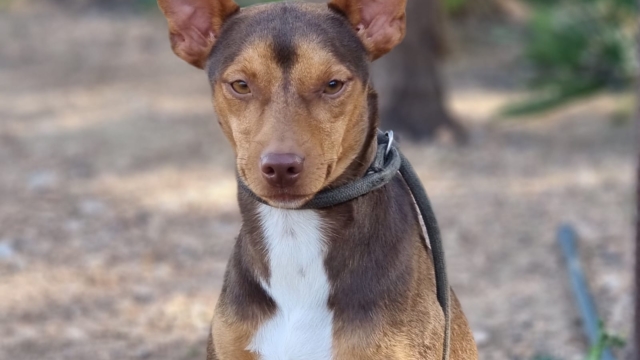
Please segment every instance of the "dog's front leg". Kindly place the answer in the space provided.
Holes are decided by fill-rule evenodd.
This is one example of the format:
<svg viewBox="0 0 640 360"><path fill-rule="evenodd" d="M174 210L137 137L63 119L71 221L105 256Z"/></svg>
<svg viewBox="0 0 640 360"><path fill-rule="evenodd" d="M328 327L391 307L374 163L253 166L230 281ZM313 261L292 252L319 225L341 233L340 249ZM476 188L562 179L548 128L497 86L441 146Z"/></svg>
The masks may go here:
<svg viewBox="0 0 640 360"><path fill-rule="evenodd" d="M213 336L214 335L210 334L208 342L207 351L207 360L258 360L256 355L246 350L239 347L227 346L219 346L217 351L213 341Z"/></svg>
<svg viewBox="0 0 640 360"><path fill-rule="evenodd" d="M259 360L257 355L247 350L252 334L250 327L240 325L236 322L230 321L225 321L218 313L214 317L208 342L207 351L207 360Z"/></svg>

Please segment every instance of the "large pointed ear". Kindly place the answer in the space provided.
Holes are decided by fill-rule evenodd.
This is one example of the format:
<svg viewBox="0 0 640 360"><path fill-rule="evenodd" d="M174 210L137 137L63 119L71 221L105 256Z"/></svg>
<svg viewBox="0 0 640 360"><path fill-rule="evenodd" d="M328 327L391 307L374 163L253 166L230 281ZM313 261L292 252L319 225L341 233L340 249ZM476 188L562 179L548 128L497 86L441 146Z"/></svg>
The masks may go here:
<svg viewBox="0 0 640 360"><path fill-rule="evenodd" d="M214 43L225 20L239 10L239 6L231 0L158 0L158 4L168 21L171 45L173 50L180 58L197 67L203 69Z"/></svg>
<svg viewBox="0 0 640 360"><path fill-rule="evenodd" d="M331 0L329 6L345 15L354 27L369 53L372 60L376 59L389 52L404 39L406 28L406 0ZM414 1L428 1L426 0L411 0Z"/></svg>

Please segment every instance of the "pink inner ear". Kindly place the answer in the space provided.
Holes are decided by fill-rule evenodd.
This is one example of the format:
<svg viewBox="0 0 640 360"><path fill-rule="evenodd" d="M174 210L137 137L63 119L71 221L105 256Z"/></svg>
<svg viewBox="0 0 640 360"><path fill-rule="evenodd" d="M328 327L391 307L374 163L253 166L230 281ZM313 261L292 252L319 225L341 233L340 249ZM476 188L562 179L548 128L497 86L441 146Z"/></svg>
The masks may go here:
<svg viewBox="0 0 640 360"><path fill-rule="evenodd" d="M171 44L175 53L186 61L197 67L202 68L206 59L215 41L215 34L220 28L224 20L240 9L232 0L157 0L169 23Z"/></svg>
<svg viewBox="0 0 640 360"><path fill-rule="evenodd" d="M181 33L193 33L195 29L198 32L201 38L207 38L212 31L212 17L211 10L208 10L207 1L187 0L180 0L176 1L172 1L173 6L168 17L171 16L174 23Z"/></svg>
<svg viewBox="0 0 640 360"><path fill-rule="evenodd" d="M384 19L389 19L386 22L396 17L402 11L404 6L403 1L393 0L361 0L361 21L366 28L369 28L372 23L375 19L380 17ZM425 2L426 0L420 0ZM419 0L413 0L416 1L421 1Z"/></svg>
<svg viewBox="0 0 640 360"><path fill-rule="evenodd" d="M406 0L360 0L360 23L355 27L368 49L371 57L374 60L387 53L394 47L401 42L404 36L405 26L405 12ZM412 0L415 1L427 1L425 0Z"/></svg>

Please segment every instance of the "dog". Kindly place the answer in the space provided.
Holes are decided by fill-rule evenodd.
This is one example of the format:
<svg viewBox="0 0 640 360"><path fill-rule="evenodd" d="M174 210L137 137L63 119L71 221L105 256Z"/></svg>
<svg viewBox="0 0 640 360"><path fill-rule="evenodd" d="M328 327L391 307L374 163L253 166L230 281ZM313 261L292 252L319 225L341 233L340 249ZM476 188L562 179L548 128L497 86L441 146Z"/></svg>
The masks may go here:
<svg viewBox="0 0 640 360"><path fill-rule="evenodd" d="M376 154L378 123L377 95L370 82L369 64L389 51L404 39L406 0L331 0L328 4L274 3L241 8L231 0L157 0L168 21L172 50L185 61L205 71L211 84L213 101L220 127L235 151L238 177L251 191L239 187L238 197L243 223L224 276L224 284L213 317L207 352L207 360L437 360L442 359L445 317L436 297L434 268L411 193L400 175L384 186L354 200L324 209L310 210L299 209L321 191L347 184L364 175ZM455 294L451 293L451 328L450 359L478 359L472 334Z"/></svg>

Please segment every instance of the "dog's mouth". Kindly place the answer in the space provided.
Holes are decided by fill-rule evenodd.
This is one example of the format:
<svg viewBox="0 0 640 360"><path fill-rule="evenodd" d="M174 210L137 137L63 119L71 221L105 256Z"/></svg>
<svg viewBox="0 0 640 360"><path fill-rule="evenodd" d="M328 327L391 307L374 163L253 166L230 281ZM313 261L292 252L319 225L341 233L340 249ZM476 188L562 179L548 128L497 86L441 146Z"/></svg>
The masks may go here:
<svg viewBox="0 0 640 360"><path fill-rule="evenodd" d="M293 189L288 188L278 189L270 189L267 191L256 191L250 187L256 196L271 206L278 208L289 209L296 209L302 207L314 197L316 193L308 194L303 194L294 192Z"/></svg>
<svg viewBox="0 0 640 360"><path fill-rule="evenodd" d="M279 188L268 186L265 190L264 186L254 186L251 182L241 179L246 185L249 190L256 196L271 206L278 208L291 209L300 208L314 197L316 193L311 193L297 192L295 188Z"/></svg>
<svg viewBox="0 0 640 360"><path fill-rule="evenodd" d="M289 209L296 209L301 207L314 197L314 195L303 195L281 194L270 194L272 195L265 196L257 195L271 206L278 208Z"/></svg>

